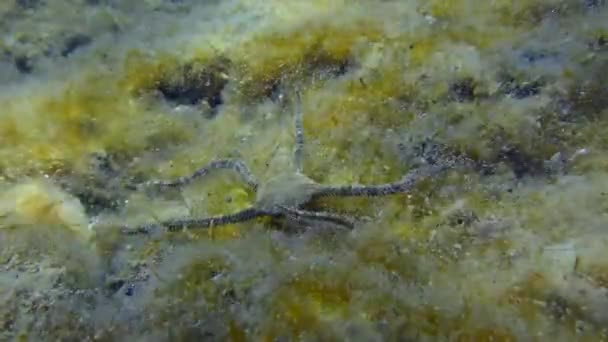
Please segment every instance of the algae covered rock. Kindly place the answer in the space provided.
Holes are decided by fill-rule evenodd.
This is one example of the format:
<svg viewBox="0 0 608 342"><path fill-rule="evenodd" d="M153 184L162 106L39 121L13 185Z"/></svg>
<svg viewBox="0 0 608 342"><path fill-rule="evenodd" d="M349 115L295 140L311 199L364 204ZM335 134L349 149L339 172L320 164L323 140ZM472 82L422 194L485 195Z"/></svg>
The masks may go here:
<svg viewBox="0 0 608 342"><path fill-rule="evenodd" d="M31 180L15 186L3 192L0 201L3 215L7 220L3 222L3 229L19 229L20 225L33 226L55 226L70 231L76 239L85 242L91 241L94 233L90 228L88 218L85 213L84 208L78 199L63 191L46 180Z"/></svg>
<svg viewBox="0 0 608 342"><path fill-rule="evenodd" d="M552 0L501 1L443 0L421 1L232 0L196 2L176 1L27 1L21 23L18 16L0 22L9 32L37 30L33 18L52 19L62 5L87 6L94 28L66 31L64 25L0 38L0 71L22 69L20 81L4 85L0 94L0 323L5 338L104 340L431 340L606 340L608 274L605 233L608 211L607 117L608 7L604 1ZM264 220L168 233L158 223L166 219L203 218L237 212L257 202L247 185L230 173L215 173L171 190L145 187L151 181L185 177L215 159L241 159L268 189L260 197L261 204L300 203L309 197L310 184L377 184L393 181L420 163L438 161L446 152L467 161L466 166L418 184L412 192L379 198L329 198L310 203L311 209L370 219L341 232L321 225L301 230ZM288 161L294 147L292 108L288 104L295 88L302 91L303 130L306 139L302 170L310 179L278 177L292 166ZM156 224L155 235L121 235L123 225ZM0 19L16 12L16 2L0 4ZM104 156L91 166L91 156ZM54 47L42 58L44 46Z"/></svg>

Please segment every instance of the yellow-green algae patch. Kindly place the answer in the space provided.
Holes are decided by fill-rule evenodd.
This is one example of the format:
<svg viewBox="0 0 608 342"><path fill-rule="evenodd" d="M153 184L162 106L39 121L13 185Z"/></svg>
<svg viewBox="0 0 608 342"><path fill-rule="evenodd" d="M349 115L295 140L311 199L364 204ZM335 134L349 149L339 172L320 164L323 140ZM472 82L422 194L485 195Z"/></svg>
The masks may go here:
<svg viewBox="0 0 608 342"><path fill-rule="evenodd" d="M151 146L182 142L187 139L189 131L187 125L152 109L147 109L140 103L126 96L122 89L118 88L112 78L100 71L100 75L91 75L80 80L57 85L57 89L49 89L39 94L18 94L2 100L3 106L1 128L2 160L0 165L5 177L15 178L24 174L41 174L80 168L94 152L134 154Z"/></svg>
<svg viewBox="0 0 608 342"><path fill-rule="evenodd" d="M7 221L17 225L21 224L48 225L63 225L74 233L75 236L85 242L91 239L93 233L90 229L84 209L77 199L63 192L45 180L31 180L4 191L0 200L1 206L1 211L0 215ZM6 227L11 224L5 223Z"/></svg>

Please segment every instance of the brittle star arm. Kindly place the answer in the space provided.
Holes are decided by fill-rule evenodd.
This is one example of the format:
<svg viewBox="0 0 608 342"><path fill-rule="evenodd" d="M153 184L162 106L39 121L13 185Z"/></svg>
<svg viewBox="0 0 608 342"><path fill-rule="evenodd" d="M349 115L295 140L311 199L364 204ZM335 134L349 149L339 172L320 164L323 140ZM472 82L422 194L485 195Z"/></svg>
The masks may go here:
<svg viewBox="0 0 608 342"><path fill-rule="evenodd" d="M221 169L227 169L235 171L250 188L257 191L258 185L257 181L245 163L239 160L231 159L222 159L213 161L203 167L200 168L190 175L177 178L177 179L169 181L162 181L158 180L147 182L146 185L149 185L163 187L180 187L189 184L193 181L210 173L211 171Z"/></svg>
<svg viewBox="0 0 608 342"><path fill-rule="evenodd" d="M327 197L376 197L409 192L421 179L431 177L446 169L445 165L432 165L412 170L399 181L390 183L375 185L354 185L332 186L322 186L312 194L312 199Z"/></svg>
<svg viewBox="0 0 608 342"><path fill-rule="evenodd" d="M175 219L164 221L154 224L145 225L137 227L131 228L126 227L122 229L122 233L127 235L148 234L152 230L160 226L166 228L167 231L174 232L186 229L199 229L243 222L252 220L259 217L275 217L279 215L278 213L251 207L232 214L229 214L206 218L190 219Z"/></svg>
<svg viewBox="0 0 608 342"><path fill-rule="evenodd" d="M352 229L355 225L353 221L343 216L336 214L325 212L316 212L305 210L284 206L279 206L285 213L285 215L296 221L300 221L303 219L308 219L320 221L325 221L334 223Z"/></svg>
<svg viewBox="0 0 608 342"><path fill-rule="evenodd" d="M302 172L304 140L303 134L303 114L301 106L301 100L299 92L296 92L295 110L294 119L295 137L294 158L294 162L297 172L301 173Z"/></svg>

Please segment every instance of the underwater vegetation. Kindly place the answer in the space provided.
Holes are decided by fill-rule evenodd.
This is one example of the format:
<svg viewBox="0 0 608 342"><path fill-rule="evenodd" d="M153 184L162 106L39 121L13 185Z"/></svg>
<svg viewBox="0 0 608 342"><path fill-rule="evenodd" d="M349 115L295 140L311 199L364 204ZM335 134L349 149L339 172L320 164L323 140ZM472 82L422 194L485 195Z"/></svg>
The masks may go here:
<svg viewBox="0 0 608 342"><path fill-rule="evenodd" d="M9 1L0 5L0 17L6 36L0 41L2 81L0 111L0 340L210 340L253 341L416 340L497 341L534 340L595 341L608 339L608 276L606 227L608 222L608 89L604 76L608 71L608 7L604 1L554 0L497 1L447 0L415 1L284 1L136 2L62 0L57 2ZM65 8L85 8L91 19L69 38L59 26L43 35L39 18L53 22ZM419 181L397 182L430 164L450 166ZM17 31L27 32L26 39L11 40ZM128 13L149 13L135 21Z"/></svg>

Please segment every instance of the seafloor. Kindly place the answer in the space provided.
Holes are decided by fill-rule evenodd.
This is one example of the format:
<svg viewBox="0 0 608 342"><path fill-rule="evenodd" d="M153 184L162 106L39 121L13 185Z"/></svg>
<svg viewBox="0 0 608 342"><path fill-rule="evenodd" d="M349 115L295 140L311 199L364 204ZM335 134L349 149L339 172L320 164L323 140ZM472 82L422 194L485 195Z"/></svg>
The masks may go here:
<svg viewBox="0 0 608 342"><path fill-rule="evenodd" d="M2 0L0 12L0 341L226 341L599 341L608 339L608 6L604 0L209 0ZM202 218L229 214L258 204L256 192L229 170L216 170L180 188L158 189L150 181L186 176L207 163L226 158L243 161L271 196L273 205L306 202L305 210L348 218L352 226L293 211L285 217L260 218L237 223L167 232L160 223L147 234L125 235L135 227L178 218ZM405 193L374 197L349 196L315 200L293 174L299 169L292 154L302 145L302 172L320 185L367 185L394 182L415 169L450 161L453 168L418 181ZM303 145L295 137L298 107L303 115Z"/></svg>

